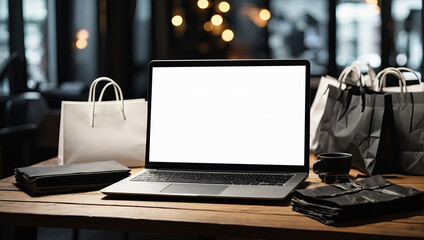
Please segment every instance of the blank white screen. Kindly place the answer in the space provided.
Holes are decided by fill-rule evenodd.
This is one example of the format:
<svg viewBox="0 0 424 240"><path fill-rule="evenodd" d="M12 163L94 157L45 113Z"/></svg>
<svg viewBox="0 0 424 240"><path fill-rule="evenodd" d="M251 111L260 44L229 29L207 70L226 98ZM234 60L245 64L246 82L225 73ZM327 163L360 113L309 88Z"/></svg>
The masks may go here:
<svg viewBox="0 0 424 240"><path fill-rule="evenodd" d="M305 107L305 84L306 66L233 66L229 67L153 67L152 73L151 113L149 162L236 164L281 165L304 165Z"/></svg>

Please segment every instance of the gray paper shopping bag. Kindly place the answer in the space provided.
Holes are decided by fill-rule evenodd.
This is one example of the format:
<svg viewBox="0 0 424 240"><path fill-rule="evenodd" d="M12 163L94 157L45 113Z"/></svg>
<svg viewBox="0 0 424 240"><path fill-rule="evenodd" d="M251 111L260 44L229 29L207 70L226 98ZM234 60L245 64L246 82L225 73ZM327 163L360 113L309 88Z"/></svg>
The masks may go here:
<svg viewBox="0 0 424 240"><path fill-rule="evenodd" d="M402 173L418 175L424 175L424 84L419 76L410 69L406 68L386 68L378 74L379 83L381 91L391 95L392 99L394 122L394 127L396 139L397 165L397 169ZM400 87L385 87L385 79L387 75L392 75L398 78ZM402 73L404 71L412 72L416 75L418 82L417 84L407 85L406 79Z"/></svg>
<svg viewBox="0 0 424 240"><path fill-rule="evenodd" d="M359 88L352 87L347 90L342 90L339 88L330 86L326 108L323 116L319 142L317 152L348 152L352 154L352 166L367 174L386 173L391 173L394 169L394 159L390 126L393 125L393 119L390 95L370 92L366 93Z"/></svg>

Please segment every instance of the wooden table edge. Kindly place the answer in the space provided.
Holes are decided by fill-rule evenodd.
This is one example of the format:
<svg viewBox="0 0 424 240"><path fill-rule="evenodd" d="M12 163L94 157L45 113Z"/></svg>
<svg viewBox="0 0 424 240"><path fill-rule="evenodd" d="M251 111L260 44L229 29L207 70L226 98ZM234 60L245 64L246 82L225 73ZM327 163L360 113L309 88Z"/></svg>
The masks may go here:
<svg viewBox="0 0 424 240"><path fill-rule="evenodd" d="M176 234L180 235L227 236L253 238L277 238L288 235L295 237L303 236L305 237L313 235L314 238L319 237L332 239L334 237L343 237L343 239L380 239L420 239L424 238L424 223L395 223L398 224L419 224L423 230L420 235L384 235L369 233L363 233L339 231L333 231L314 229L303 229L281 228L258 226L249 226L234 224L204 223L194 222L180 222L164 220L140 219L121 219L93 216L89 217L77 216L54 216L46 214L33 214L29 213L25 214L0 212L0 223L6 225L17 225L35 227L33 226L54 227L69 227L69 221L75 222L77 228L101 229L102 230L113 230L136 232L140 231L141 222L143 226L143 232ZM51 159L36 165L50 165L56 161L56 159ZM0 183L4 183L11 184L13 177L9 177L0 181ZM0 191L19 191L12 188L4 190L0 189ZM124 224L124 230L121 225L119 228L117 222ZM0 200L0 204L8 201ZM311 163L315 157L311 156ZM84 204L77 204L84 208ZM96 222L90 221L95 218ZM190 234L186 233L190 230ZM245 234L246 230L249 234Z"/></svg>

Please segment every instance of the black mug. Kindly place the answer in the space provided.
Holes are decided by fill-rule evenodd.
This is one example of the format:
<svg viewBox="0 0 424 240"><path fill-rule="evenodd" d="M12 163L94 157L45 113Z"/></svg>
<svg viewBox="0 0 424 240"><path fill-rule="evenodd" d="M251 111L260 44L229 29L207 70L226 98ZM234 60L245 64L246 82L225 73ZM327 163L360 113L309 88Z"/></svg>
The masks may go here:
<svg viewBox="0 0 424 240"><path fill-rule="evenodd" d="M313 172L319 175L322 180L327 183L333 183L339 179L349 177L349 172L351 168L352 156L350 153L322 153L317 155L318 159L313 165Z"/></svg>

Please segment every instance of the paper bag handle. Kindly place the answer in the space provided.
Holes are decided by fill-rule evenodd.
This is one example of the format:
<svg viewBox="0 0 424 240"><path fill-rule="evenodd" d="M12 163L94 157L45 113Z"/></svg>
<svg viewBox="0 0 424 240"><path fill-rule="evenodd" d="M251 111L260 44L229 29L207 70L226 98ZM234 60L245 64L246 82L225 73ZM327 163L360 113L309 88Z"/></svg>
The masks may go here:
<svg viewBox="0 0 424 240"><path fill-rule="evenodd" d="M376 76L376 74L374 70L368 62L364 61L356 61L350 65L354 67L363 66L367 67L367 72L371 77L375 78Z"/></svg>
<svg viewBox="0 0 424 240"><path fill-rule="evenodd" d="M96 79L95 79L92 83L89 90L88 102L96 101L95 100L95 94L93 94L93 91L96 87L99 82L104 81L110 82L114 82L111 78L105 77L100 77ZM118 89L114 85L115 97L117 101L119 100L118 95ZM100 102L102 98L99 98L99 100Z"/></svg>
<svg viewBox="0 0 424 240"><path fill-rule="evenodd" d="M385 86L386 82L387 75L391 75L396 76L399 80L399 86L401 90L401 92L407 92L406 83L406 81L400 70L396 68L392 67L388 67L378 73L377 77L376 77L378 80L379 91L382 91L383 86Z"/></svg>
<svg viewBox="0 0 424 240"><path fill-rule="evenodd" d="M340 88L342 87L342 83L345 83L346 81L346 79L349 74L349 73L353 72L355 73L357 77L359 82L360 88L363 88L362 77L362 75L356 67L352 65L353 66L349 66L344 69L339 76L338 80L340 83Z"/></svg>
<svg viewBox="0 0 424 240"><path fill-rule="evenodd" d="M399 67L397 68L400 72L404 71L408 72L412 72L417 78L419 84L422 84L423 83L422 80L417 73L413 70L409 68L403 67ZM406 80L405 78L405 82L406 84Z"/></svg>
<svg viewBox="0 0 424 240"><path fill-rule="evenodd" d="M117 91L118 91L119 86L119 84L117 88L117 86L115 86L114 82L110 82L104 86L99 96L98 102L102 102L102 99L105 91L108 87L112 85L114 86L115 94L116 101L118 101L122 99L122 96L119 95Z"/></svg>
<svg viewBox="0 0 424 240"><path fill-rule="evenodd" d="M374 70L368 62L364 61L356 61L350 66L356 67L358 70L358 67L363 66L367 67L367 72L371 79L371 84L373 83L375 78L376 78L376 74Z"/></svg>
<svg viewBox="0 0 424 240"><path fill-rule="evenodd" d="M95 96L95 92L97 83L101 81L109 81L109 83L104 86L102 90L99 98L99 102L100 102L107 87L111 86L112 84L114 87L115 93L117 101L121 101L120 109L124 120L126 120L126 118L124 108L124 100L123 96L122 91L118 84L111 79L106 77L102 77L97 79L91 84L89 95L89 100L92 99L93 106L92 110L91 127L94 127L95 107L96 102L94 98Z"/></svg>

